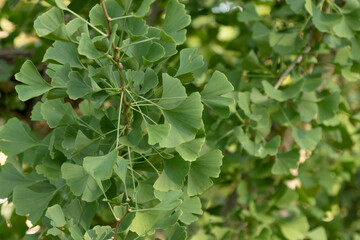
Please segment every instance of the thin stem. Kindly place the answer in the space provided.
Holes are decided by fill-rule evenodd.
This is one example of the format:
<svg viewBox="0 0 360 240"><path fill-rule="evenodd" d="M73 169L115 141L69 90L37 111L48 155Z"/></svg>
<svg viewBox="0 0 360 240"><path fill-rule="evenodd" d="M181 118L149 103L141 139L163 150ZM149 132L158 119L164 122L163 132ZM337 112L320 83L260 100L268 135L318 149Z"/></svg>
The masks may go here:
<svg viewBox="0 0 360 240"><path fill-rule="evenodd" d="M119 113L118 114L117 131L116 147L117 149L119 146L120 129L121 113L122 109L123 95L124 94L122 91L120 99Z"/></svg>
<svg viewBox="0 0 360 240"><path fill-rule="evenodd" d="M129 158L131 169L132 180L133 184L134 192L134 197L136 209L138 207L137 204L137 193L135 184L134 173L133 166L132 162L131 155L130 147L128 147Z"/></svg>
<svg viewBox="0 0 360 240"><path fill-rule="evenodd" d="M308 43L304 51L303 50L303 54L298 56L294 62L288 67L280 77L277 82L274 88L277 89L281 86L282 83L285 79L288 74L292 71L295 66L301 62L305 54L307 54L311 49L311 45L310 47L309 41L311 40L311 36L312 34L310 33L307 40Z"/></svg>
<svg viewBox="0 0 360 240"><path fill-rule="evenodd" d="M146 161L155 171L158 175L159 177L160 175L160 173L159 172L151 162L144 156L140 153L139 153Z"/></svg>
<svg viewBox="0 0 360 240"><path fill-rule="evenodd" d="M115 240L121 223L125 218L128 214L129 213L132 211L129 207L129 204L130 200L131 199L127 198L126 209L124 214L121 219L117 220L117 223L114 234L111 238L113 240Z"/></svg>
<svg viewBox="0 0 360 240"><path fill-rule="evenodd" d="M84 127L88 127L89 128L95 132L103 137L104 135L100 132L94 128L89 124L80 118L77 118L77 120L79 120Z"/></svg>
<svg viewBox="0 0 360 240"><path fill-rule="evenodd" d="M65 9L77 17L91 27L99 33L104 36L107 36L107 34L103 32L99 29L93 25L85 19L83 18L79 15L70 9Z"/></svg>
<svg viewBox="0 0 360 240"><path fill-rule="evenodd" d="M123 16L112 18L110 18L109 21L114 21L128 18L135 17L134 15L125 15L127 16Z"/></svg>
<svg viewBox="0 0 360 240"><path fill-rule="evenodd" d="M131 46L146 42L156 39L159 39L155 37L150 38L146 39L131 43L131 44L123 46L124 47L116 47L117 50L122 50Z"/></svg>

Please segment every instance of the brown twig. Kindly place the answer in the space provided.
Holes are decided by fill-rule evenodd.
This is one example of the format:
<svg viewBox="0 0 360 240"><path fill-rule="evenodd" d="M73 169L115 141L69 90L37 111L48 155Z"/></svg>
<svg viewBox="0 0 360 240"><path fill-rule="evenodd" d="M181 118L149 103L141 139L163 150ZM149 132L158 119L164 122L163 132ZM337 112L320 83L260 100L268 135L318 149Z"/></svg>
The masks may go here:
<svg viewBox="0 0 360 240"><path fill-rule="evenodd" d="M113 55L112 57L116 64L115 64L119 72L120 80L120 85L124 93L126 91L125 80L124 82L123 66L120 61L118 54L118 48L116 47L114 42L110 43L112 44ZM125 94L123 94L123 98L122 100L124 104L123 112L124 118L124 122L125 128L124 135L127 135L129 132L130 119L129 108L129 103L127 102ZM111 18L108 13L105 5L104 0L100 0L101 5L106 19L108 31L107 37L110 41L111 39L112 30L111 25Z"/></svg>
<svg viewBox="0 0 360 240"><path fill-rule="evenodd" d="M115 240L119 229L121 223L125 218L128 214L129 213L131 212L131 208L130 210L129 205L130 199L128 198L125 200L127 201L126 206L126 210L124 214L121 219L118 220L117 223L114 234L111 238L113 240Z"/></svg>
<svg viewBox="0 0 360 240"><path fill-rule="evenodd" d="M120 78L120 86L122 90L123 93L127 91L126 88L124 78L123 70L123 66L120 61L119 56L118 48L116 47L114 42L111 43L113 53L112 57L118 70ZM124 122L125 128L124 135L127 135L129 133L130 121L130 114L129 110L130 104L127 102L125 94L122 94L122 102L124 106L123 109L122 113L124 117ZM103 10L106 19L108 31L107 36L110 42L111 40L112 31L111 24L111 18L108 13L105 5L104 0L100 0L100 4ZM131 210L129 206L130 199L128 197L126 200L126 210L124 214L121 218L122 219L117 219L116 218L117 222L114 234L111 238L112 240L116 239L117 234L121 223L125 218ZM122 147L118 153L120 157L122 152Z"/></svg>
<svg viewBox="0 0 360 240"><path fill-rule="evenodd" d="M307 45L303 52L303 54L298 56L294 62L285 70L278 80L274 88L277 89L281 86L282 83L285 79L288 74L293 70L295 66L301 62L304 56L305 55L310 52L311 48L310 42L312 34L311 31L307 39Z"/></svg>

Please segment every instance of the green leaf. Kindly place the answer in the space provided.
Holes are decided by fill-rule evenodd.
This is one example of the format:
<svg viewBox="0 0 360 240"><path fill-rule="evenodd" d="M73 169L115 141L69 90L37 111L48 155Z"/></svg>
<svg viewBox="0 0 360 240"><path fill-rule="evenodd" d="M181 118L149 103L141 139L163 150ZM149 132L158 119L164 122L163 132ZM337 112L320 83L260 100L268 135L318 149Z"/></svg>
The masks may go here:
<svg viewBox="0 0 360 240"><path fill-rule="evenodd" d="M260 16L259 16L253 3L246 3L244 7L243 6L243 10L238 12L237 19L238 21L242 22L257 21L262 20Z"/></svg>
<svg viewBox="0 0 360 240"><path fill-rule="evenodd" d="M158 78L155 72L151 68L147 68L145 72L145 73L141 89L139 92L140 94L144 94L148 92L150 90L155 88L158 84Z"/></svg>
<svg viewBox="0 0 360 240"><path fill-rule="evenodd" d="M61 227L65 225L67 223L65 219L64 213L60 205L59 204L55 204L47 209L45 216L50 219L52 220L51 223L54 227Z"/></svg>
<svg viewBox="0 0 360 240"><path fill-rule="evenodd" d="M55 0L56 5L61 9L63 10L67 10L68 9L64 2L64 0Z"/></svg>
<svg viewBox="0 0 360 240"><path fill-rule="evenodd" d="M187 236L186 227L182 226L178 225L180 224L176 224L170 228L166 229L164 233L165 235L165 239L172 240L183 240L187 239Z"/></svg>
<svg viewBox="0 0 360 240"><path fill-rule="evenodd" d="M126 160L122 157L118 157L116 163L114 167L114 171L116 175L120 178L124 185L126 185L126 177L128 164Z"/></svg>
<svg viewBox="0 0 360 240"><path fill-rule="evenodd" d="M314 128L310 130L304 130L293 127L292 130L293 136L295 141L299 146L302 149L307 150L311 150L311 151L315 149L319 141L321 140L322 136L322 129L320 128Z"/></svg>
<svg viewBox="0 0 360 240"><path fill-rule="evenodd" d="M98 197L102 195L102 192L97 183L95 179L86 172L84 168L78 165L73 164L69 163L64 163L61 168L62 176L64 180L65 178L66 183L75 196L82 196L82 200L89 202L95 201ZM105 190L109 187L109 183L105 182L103 185Z"/></svg>
<svg viewBox="0 0 360 240"><path fill-rule="evenodd" d="M288 240L297 240L304 239L306 236L308 232L309 228L309 224L306 217L304 216L299 216L301 217L296 217L292 219L288 219L281 224L280 223L280 227L281 231Z"/></svg>
<svg viewBox="0 0 360 240"><path fill-rule="evenodd" d="M187 225L189 225L194 222L198 220L198 216L195 215L199 215L203 214L203 212L201 208L202 207L201 202L199 197L190 197L185 194L184 194L182 203L179 207L178 210L180 210L184 213L180 216L180 221Z"/></svg>
<svg viewBox="0 0 360 240"><path fill-rule="evenodd" d="M187 142L195 138L197 131L201 128L203 106L202 106L199 93L193 93L177 107L173 109L168 110L162 109L163 114L165 119L165 124L170 124L171 126L170 132L169 136L161 141L160 144L161 147L175 147L185 142Z"/></svg>
<svg viewBox="0 0 360 240"><path fill-rule="evenodd" d="M185 7L182 3L181 5L177 0L170 0L166 10L166 14L163 27L164 31L172 37L175 41L177 45L184 43L186 39L186 31L185 27L189 25L191 21L190 16L186 14Z"/></svg>
<svg viewBox="0 0 360 240"><path fill-rule="evenodd" d="M198 158L195 161L191 162L190 169L188 176L188 183L187 192L188 196L192 196L200 194L210 187L213 183L210 177L217 178L220 173L220 167L222 164L222 160L223 156L220 150L213 150L209 152L202 155Z"/></svg>
<svg viewBox="0 0 360 240"><path fill-rule="evenodd" d="M164 229L169 227L175 224L178 220L181 215L181 211L176 212L172 214L172 211L148 211L146 212L136 212L135 218L134 218L130 227L130 231L135 232L139 235L144 235L148 233L153 230L160 229Z"/></svg>
<svg viewBox="0 0 360 240"><path fill-rule="evenodd" d="M94 178L96 179L103 180L110 179L111 176L113 171L113 168L117 159L117 156L118 150L116 149L103 156L90 157L85 157L84 159L83 166L86 171Z"/></svg>
<svg viewBox="0 0 360 240"><path fill-rule="evenodd" d="M191 162L196 160L197 156L198 157L203 145L204 145L205 141L205 138L199 138L186 142L180 145L175 148L176 150L184 160Z"/></svg>
<svg viewBox="0 0 360 240"><path fill-rule="evenodd" d="M41 116L42 114L44 120L46 120L50 128L54 128L58 126L67 125L74 123L77 116L72 107L70 103L65 103L60 99L56 99L52 100L47 100L43 103L41 105Z"/></svg>
<svg viewBox="0 0 360 240"><path fill-rule="evenodd" d="M246 56L243 61L242 64L243 69L246 70L252 71L255 70L262 69L262 65L260 63L258 58L256 54L252 49Z"/></svg>
<svg viewBox="0 0 360 240"><path fill-rule="evenodd" d="M7 155L8 157L16 155L38 145L39 143L37 139L32 135L30 130L28 126L22 123L16 118L10 118L0 131L0 151Z"/></svg>
<svg viewBox="0 0 360 240"><path fill-rule="evenodd" d="M173 210L178 207L181 203L181 200L179 199L182 194L182 191L169 191L167 192L162 194L158 194L161 196L157 196L159 199L160 201L161 202L154 207L150 209L153 211L169 211Z"/></svg>
<svg viewBox="0 0 360 240"><path fill-rule="evenodd" d="M273 49L273 51L281 55L288 55L294 53L302 48L304 44L304 40L300 38L300 33L298 32L284 33L275 32L271 32L269 36L269 43L270 45Z"/></svg>
<svg viewBox="0 0 360 240"><path fill-rule="evenodd" d="M138 64L138 68L142 66L147 66L160 60L164 57L165 53L165 49L158 43L153 41L148 40L148 38L146 38L142 37L136 41L132 42L128 39L124 41L124 45L122 48L127 55L131 57L135 57L136 60Z"/></svg>
<svg viewBox="0 0 360 240"><path fill-rule="evenodd" d="M234 135L236 136L240 143L243 148L251 155L257 157L263 158L267 156L267 155L271 155L271 156L276 154L280 145L281 140L280 136L276 136L272 138L269 142L267 142L264 144L257 143L250 140L245 134L242 128L240 127L236 127L234 131Z"/></svg>
<svg viewBox="0 0 360 240"><path fill-rule="evenodd" d="M68 42L66 42L56 41L53 45L53 47L50 47L46 52L43 59L44 62L66 64L66 63L70 64L71 67L76 68L84 68L84 67L80 61L79 57L77 53L76 45L72 43Z"/></svg>
<svg viewBox="0 0 360 240"><path fill-rule="evenodd" d="M268 42L270 30L267 26L260 22L255 22L252 26L252 38L254 41L263 42ZM297 1L299 0L294 0Z"/></svg>
<svg viewBox="0 0 360 240"><path fill-rule="evenodd" d="M294 11L296 13L301 13L304 8L305 2L305 0L286 0L287 5L288 4L292 11Z"/></svg>
<svg viewBox="0 0 360 240"><path fill-rule="evenodd" d="M90 37L86 33L82 33L81 37L80 37L78 49L79 54L83 55L90 59L96 59L101 57L105 54L103 53L102 53L97 49L96 48Z"/></svg>
<svg viewBox="0 0 360 240"><path fill-rule="evenodd" d="M168 74L164 73L163 75L162 73L163 85L163 91L162 96L160 100L157 104L163 108L168 109L173 109L180 105L186 98L187 96L185 88L182 84L180 80L176 78L170 77Z"/></svg>
<svg viewBox="0 0 360 240"><path fill-rule="evenodd" d="M36 192L22 186L16 186L14 189L13 198L13 202L16 209L16 213L22 216L29 214L28 219L34 224L40 219L54 195L55 193L54 191L50 192Z"/></svg>
<svg viewBox="0 0 360 240"><path fill-rule="evenodd" d="M28 59L23 65L20 70L20 72L15 75L16 80L17 80L25 84L26 85L17 85L15 88L18 94L21 101L25 101L30 99L41 95L45 93L51 89L51 85L46 82L43 79L32 62Z"/></svg>
<svg viewBox="0 0 360 240"><path fill-rule="evenodd" d="M102 240L111 239L111 238L113 234L113 229L109 226L96 226L92 229L87 231L84 236L84 240Z"/></svg>
<svg viewBox="0 0 360 240"><path fill-rule="evenodd" d="M164 168L161 174L154 184L154 188L159 191L166 192L172 190L180 190L182 187L184 183L185 178L187 175L189 171L190 164L182 159L178 156L174 157L176 158L168 159L164 159Z"/></svg>
<svg viewBox="0 0 360 240"><path fill-rule="evenodd" d="M276 155L276 159L274 164L271 170L272 173L276 175L286 175L290 173L290 169L295 169L298 167L297 162L299 161L300 157L299 151L298 149L294 149L290 151L285 153L279 154Z"/></svg>
<svg viewBox="0 0 360 240"><path fill-rule="evenodd" d="M320 226L310 231L307 236L308 236L310 240L327 240L328 238L324 227Z"/></svg>
<svg viewBox="0 0 360 240"><path fill-rule="evenodd" d="M298 81L294 84L284 90L279 90L274 88L270 83L266 81L262 81L262 84L264 88L266 94L271 98L276 100L280 102L283 102L289 99L291 99L297 96L300 92L304 81L300 80L301 81Z"/></svg>
<svg viewBox="0 0 360 240"><path fill-rule="evenodd" d="M202 101L214 110L218 114L223 117L228 117L230 114L230 105L234 103L234 100L230 98L224 97L222 95L232 92L234 89L231 83L229 82L224 74L216 70L209 81L205 86L201 94Z"/></svg>
<svg viewBox="0 0 360 240"><path fill-rule="evenodd" d="M143 0L140 6L134 14L134 16L139 17L140 17L140 18L145 16L149 11L150 9L150 5L156 0Z"/></svg>
<svg viewBox="0 0 360 240"><path fill-rule="evenodd" d="M8 163L3 166L3 167L0 173L0 198L4 198L8 197L11 192L12 192L14 187L19 186L26 187L33 184L35 180L32 179L25 175L16 168L13 164Z"/></svg>
<svg viewBox="0 0 360 240"><path fill-rule="evenodd" d="M200 56L196 56L197 49L193 48L185 48L180 51L180 65L176 74L175 77L183 75L183 74L192 73L203 66L204 65L203 56L199 55Z"/></svg>
<svg viewBox="0 0 360 240"><path fill-rule="evenodd" d="M317 99L316 94L315 92L303 92L301 98L298 103L298 107L301 119L305 122L310 122L315 116L318 111Z"/></svg>
<svg viewBox="0 0 360 240"><path fill-rule="evenodd" d="M36 31L38 36L47 38L53 40L58 40L69 41L69 37L64 23L65 21L63 11L57 8L51 8L50 10L44 13L37 18L34 23L34 27Z"/></svg>
<svg viewBox="0 0 360 240"><path fill-rule="evenodd" d="M81 98L93 92L93 90L91 86L91 80L88 76L82 77L80 73L78 72L73 72L73 71L69 73L69 80L66 85L67 89L66 91L70 98L74 100Z"/></svg>
<svg viewBox="0 0 360 240"><path fill-rule="evenodd" d="M339 92L335 92L328 96L327 96L324 98L319 102L318 103L318 114L317 119L316 119L318 123L323 123L323 122L332 118L335 116L335 112L336 110L337 112L340 101L340 97L341 97Z"/></svg>
<svg viewBox="0 0 360 240"><path fill-rule="evenodd" d="M169 124L160 124L154 125L146 123L146 127L148 131L148 137L149 135L148 142L151 145L155 145L155 144L160 142L164 139L169 136L170 131L171 127Z"/></svg>

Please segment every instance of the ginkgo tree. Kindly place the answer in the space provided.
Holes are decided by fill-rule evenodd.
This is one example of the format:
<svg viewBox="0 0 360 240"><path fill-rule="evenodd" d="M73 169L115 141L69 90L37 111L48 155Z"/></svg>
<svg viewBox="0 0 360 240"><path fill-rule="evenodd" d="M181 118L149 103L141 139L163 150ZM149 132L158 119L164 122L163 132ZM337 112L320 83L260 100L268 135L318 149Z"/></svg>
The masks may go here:
<svg viewBox="0 0 360 240"><path fill-rule="evenodd" d="M197 220L202 213L202 205L198 196L213 184L211 179L219 176L223 155L220 150L208 143L202 119L204 108L212 109L221 116L228 116L233 99L222 96L234 90L225 75L218 71L208 73L202 56L197 55L196 49L186 48L178 52L177 46L184 43L186 36L186 27L191 23L183 5L176 0L172 0L167 3L164 21L159 27L147 26L145 18L154 0L134 2L128 1L102 0L91 9L88 16L83 17L73 11L61 0L56 0L50 9L35 19L34 27L38 36L55 41L42 58L47 64L46 75L52 80L46 81L39 73L35 65L28 59L14 77L21 83L15 87L20 100L24 101L37 97L42 99L32 108L31 121L45 121L52 131L42 139L17 118L10 118L0 132L0 148L9 158L0 173L0 198L8 197L15 207L18 215L26 216L31 222L46 227L38 235L42 237L55 236L59 239L130 239L141 238L154 234L155 230L162 229L169 238L186 238L186 226ZM113 216L116 226L103 225L92 226L93 219L98 211L105 207ZM192 87L196 76L202 76L209 80L204 86ZM172 65L170 58L179 55L179 66ZM29 174L23 173L22 164L30 165ZM65 21L65 15L70 17L70 21Z"/></svg>
<svg viewBox="0 0 360 240"><path fill-rule="evenodd" d="M6 164L0 167L0 199L7 198L7 204L1 203L0 239L186 239L321 240L331 239L360 240L359 210L360 142L359 92L359 34L360 2L356 0L343 1L323 0L246 1L128 0L44 0L37 3L13 0L6 2L0 13L17 9L8 14L13 22L16 10L23 12L24 5L34 6L32 12L34 33L42 40L37 48L48 48L42 53L37 52L31 59L1 75L8 78L11 71L16 74L9 82L15 86L10 98L25 101L22 106L29 106L32 112L21 118L0 116L7 121L0 128L0 151L7 156ZM34 234L27 234L26 220L40 227ZM34 123L44 127L45 132L35 128ZM22 117L19 113L10 111L13 116ZM0 65L0 74L7 65Z"/></svg>

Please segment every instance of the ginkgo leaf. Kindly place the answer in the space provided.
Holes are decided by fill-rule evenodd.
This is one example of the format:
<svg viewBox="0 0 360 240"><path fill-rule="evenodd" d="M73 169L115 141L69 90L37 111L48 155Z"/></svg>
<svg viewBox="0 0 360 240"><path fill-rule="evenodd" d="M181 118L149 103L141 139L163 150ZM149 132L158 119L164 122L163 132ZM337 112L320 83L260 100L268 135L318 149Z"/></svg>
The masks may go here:
<svg viewBox="0 0 360 240"><path fill-rule="evenodd" d="M265 81L262 82L265 92L269 97L276 100L280 102L282 102L295 97L300 93L304 81L300 80L301 81L298 81L294 84L284 90L279 90L274 88L269 82Z"/></svg>
<svg viewBox="0 0 360 240"><path fill-rule="evenodd" d="M109 226L96 226L92 229L87 231L86 232L84 236L84 240L100 240L111 239L111 238L113 234L113 229Z"/></svg>
<svg viewBox="0 0 360 240"><path fill-rule="evenodd" d="M197 156L198 157L203 145L204 145L205 141L205 138L199 138L186 142L180 145L175 148L176 150L184 160L191 162L196 160Z"/></svg>
<svg viewBox="0 0 360 240"><path fill-rule="evenodd" d="M46 120L49 126L49 127L54 128L58 126L71 124L75 122L75 119L77 116L70 103L65 103L60 99L55 99L53 100L47 100L43 103L41 105L41 116L42 114L44 120Z"/></svg>
<svg viewBox="0 0 360 240"><path fill-rule="evenodd" d="M55 227L61 227L65 225L67 223L65 219L64 213L60 205L59 204L55 204L47 209L45 216L50 219L51 219L51 224Z"/></svg>
<svg viewBox="0 0 360 240"><path fill-rule="evenodd" d="M118 157L113 170L114 170L114 173L120 178L124 185L125 184L126 186L126 178L128 163L123 157Z"/></svg>
<svg viewBox="0 0 360 240"><path fill-rule="evenodd" d="M272 31L269 35L269 43L273 50L275 52L281 55L288 55L294 53L299 50L304 46L305 42L304 40L300 38L300 32L291 32L287 33L277 32Z"/></svg>
<svg viewBox="0 0 360 240"><path fill-rule="evenodd" d="M64 0L55 0L56 5L61 9L66 10L67 8L67 7L64 2Z"/></svg>
<svg viewBox="0 0 360 240"><path fill-rule="evenodd" d="M182 202L180 199L180 198L183 193L182 191L178 190L172 190L165 193L159 194L157 194L155 193L156 196L160 201L157 205L150 209L153 211L169 211L173 210L178 207L181 203Z"/></svg>
<svg viewBox="0 0 360 240"><path fill-rule="evenodd" d="M170 132L171 126L168 124L156 124L158 125L148 124L147 122L146 126L148 133L149 138L148 139L148 143L151 145L153 145L160 142L168 136Z"/></svg>
<svg viewBox="0 0 360 240"><path fill-rule="evenodd" d="M71 67L78 68L84 68L83 64L81 62L77 53L76 45L74 43L68 42L56 41L53 45L52 47L48 48L48 49L45 54L43 60L44 62L57 63L66 64L66 63L70 64Z"/></svg>
<svg viewBox="0 0 360 240"><path fill-rule="evenodd" d="M171 125L169 136L161 141L160 144L161 147L175 147L185 142L187 142L195 138L198 129L200 129L202 121L202 114L203 106L202 106L199 93L193 93L184 100L180 105L173 109L167 110L163 109L162 111L165 119L165 123Z"/></svg>
<svg viewBox="0 0 360 240"><path fill-rule="evenodd" d="M199 217L195 215L199 215L203 214L201 202L199 197L195 196L196 197L190 197L185 194L183 196L183 200L182 204L177 209L182 211L182 215L180 217L180 221L184 223L185 224L189 225L194 222L198 220Z"/></svg>
<svg viewBox="0 0 360 240"><path fill-rule="evenodd" d="M89 202L95 201L98 197L102 195L102 192L97 183L95 179L87 173L83 167L75 164L69 163L64 163L61 167L62 176L65 180L70 189L75 196L82 196L82 200ZM102 184L105 191L106 191L110 184L107 180Z"/></svg>
<svg viewBox="0 0 360 240"><path fill-rule="evenodd" d="M176 158L168 159L164 159L164 168L158 179L156 181L153 187L157 190L165 192L172 190L177 190L181 189L184 183L186 177L189 171L189 168L190 164L182 159L178 156L174 157Z"/></svg>
<svg viewBox="0 0 360 240"><path fill-rule="evenodd" d="M90 157L85 157L84 159L83 166L86 171L93 177L96 179L103 180L109 179L111 177L113 170L117 157L117 148L109 153L103 156Z"/></svg>
<svg viewBox="0 0 360 240"><path fill-rule="evenodd" d="M175 41L177 45L184 43L186 38L186 31L185 27L189 25L191 21L190 16L186 14L185 7L184 5L175 0L170 0L168 5L167 7L166 14L163 27L164 31L170 35Z"/></svg>
<svg viewBox="0 0 360 240"><path fill-rule="evenodd" d="M216 70L209 81L205 86L201 94L202 101L209 106L218 114L223 117L228 117L230 114L230 105L234 103L234 99L222 96L223 95L232 92L234 89L231 83L229 82L224 74Z"/></svg>
<svg viewBox="0 0 360 240"><path fill-rule="evenodd" d="M69 80L66 84L67 89L66 91L70 98L74 100L81 98L93 92L93 90L91 86L91 80L88 76L82 77L80 73L78 72L73 72L73 71L68 74L69 78Z"/></svg>
<svg viewBox="0 0 360 240"><path fill-rule="evenodd" d="M0 174L0 198L4 198L8 197L11 192L12 192L14 187L19 186L27 187L35 182L35 179L32 179L18 170L13 164L9 163L3 166L1 171Z"/></svg>
<svg viewBox="0 0 360 240"><path fill-rule="evenodd" d="M309 224L307 218L304 216L298 216L300 217L296 217L289 219L284 220L284 222L280 224L280 227L281 231L288 240L293 240L304 239L306 236L308 232L309 228Z"/></svg>
<svg viewBox="0 0 360 240"><path fill-rule="evenodd" d="M13 202L16 208L16 213L23 216L29 214L28 218L31 222L35 224L41 217L45 211L49 203L54 196L56 192L55 191L47 192L36 192L22 186L16 186L14 189L13 198Z"/></svg>
<svg viewBox="0 0 360 240"><path fill-rule="evenodd" d="M155 0L143 0L140 6L134 14L137 17L143 17L149 12L150 6Z"/></svg>
<svg viewBox="0 0 360 240"><path fill-rule="evenodd" d="M43 94L50 90L52 88L51 85L44 81L44 80L39 73L33 63L29 60L27 60L22 66L20 70L20 72L15 75L16 80L20 81L21 82L25 84L23 85L17 85L15 88L18 94L20 100L25 101Z"/></svg>
<svg viewBox="0 0 360 240"><path fill-rule="evenodd" d="M204 61L202 55L196 56L197 49L193 48L185 48L180 51L180 65L176 74L175 77L188 73L192 73L203 66L204 65Z"/></svg>
<svg viewBox="0 0 360 240"><path fill-rule="evenodd" d="M301 149L308 150L314 150L320 140L321 140L322 136L322 129L320 128L314 128L310 130L304 130L293 127L292 129L292 133L295 141L299 146Z"/></svg>
<svg viewBox="0 0 360 240"><path fill-rule="evenodd" d="M83 33L80 38L79 43L78 50L79 54L83 55L90 59L96 59L101 57L105 54L103 53L102 53L97 49L96 48L90 37L85 33Z"/></svg>
<svg viewBox="0 0 360 240"><path fill-rule="evenodd" d="M298 107L301 119L306 122L308 122L312 120L315 116L318 111L318 107L316 93L314 92L303 92L303 93L298 103Z"/></svg>
<svg viewBox="0 0 360 240"><path fill-rule="evenodd" d="M38 146L39 142L33 135L30 130L28 126L21 123L19 119L15 118L10 118L0 131L0 152L4 153L8 156L13 156L23 152L33 147Z"/></svg>
<svg viewBox="0 0 360 240"><path fill-rule="evenodd" d="M318 123L321 123L334 117L335 115L335 111L339 109L338 108L340 101L340 97L341 97L339 92L335 92L328 96L327 96L320 101L318 103L318 114L317 119L316 119Z"/></svg>
<svg viewBox="0 0 360 240"><path fill-rule="evenodd" d="M147 41L148 38L144 37L140 38L135 41L131 42L130 39L125 40L123 48L125 53L129 56L135 58L138 64L138 68L141 66L148 66L155 62L159 61L160 60L164 57L165 53L165 49L159 43L148 40Z"/></svg>
<svg viewBox="0 0 360 240"><path fill-rule="evenodd" d="M298 167L297 162L299 161L300 157L299 151L298 149L294 149L290 151L285 153L279 154L276 155L276 159L274 164L271 170L272 173L278 175L285 175L290 173L290 169L295 169Z"/></svg>
<svg viewBox="0 0 360 240"><path fill-rule="evenodd" d="M34 23L34 27L37 33L40 37L44 37L53 40L59 40L68 41L69 37L64 23L65 21L63 11L57 8L51 8L50 10L44 13L37 18Z"/></svg>
<svg viewBox="0 0 360 240"><path fill-rule="evenodd" d="M220 150L213 150L207 153L206 153L195 160L195 161L191 162L190 169L188 176L188 180L187 191L188 196L192 196L200 194L203 192L213 184L211 177L215 178L219 176L220 172L220 167L222 164L222 160L223 156Z"/></svg>
<svg viewBox="0 0 360 240"><path fill-rule="evenodd" d="M181 104L185 99L187 96L185 88L182 84L179 79L175 78L172 77L165 73L162 75L163 85L163 90L162 97L158 103L156 104L166 109L171 109L175 108Z"/></svg>
<svg viewBox="0 0 360 240"><path fill-rule="evenodd" d="M247 137L241 127L236 127L234 131L234 134L238 139L241 145L250 155L262 158L266 157L268 155L275 155L277 152L280 145L281 140L280 136L276 136L271 139L270 141L263 144L258 143L254 142Z"/></svg>
<svg viewBox="0 0 360 240"><path fill-rule="evenodd" d="M164 229L169 227L175 224L178 220L181 215L181 211L180 211L173 213L173 211L148 211L144 212L136 212L135 218L134 218L130 227L130 231L134 232L140 236L150 232L151 230L160 229Z"/></svg>
<svg viewBox="0 0 360 240"><path fill-rule="evenodd" d="M243 22L256 21L261 20L263 19L259 16L253 3L247 3L243 8L243 10L238 12L237 19L238 21Z"/></svg>

